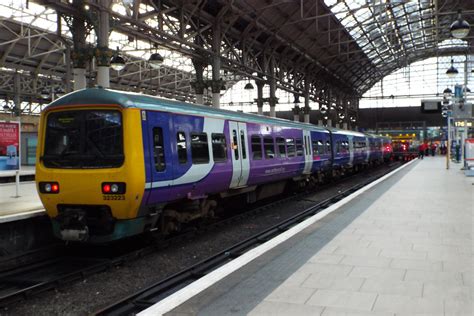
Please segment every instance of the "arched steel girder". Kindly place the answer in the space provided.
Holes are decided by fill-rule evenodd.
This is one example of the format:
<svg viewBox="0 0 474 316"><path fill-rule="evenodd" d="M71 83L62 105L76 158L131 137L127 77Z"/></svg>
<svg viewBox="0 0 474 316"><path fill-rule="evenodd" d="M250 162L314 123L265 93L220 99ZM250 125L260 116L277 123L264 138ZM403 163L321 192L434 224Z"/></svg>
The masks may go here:
<svg viewBox="0 0 474 316"><path fill-rule="evenodd" d="M115 27L116 30L126 33L130 33L142 39L153 37L157 41L163 45L168 46L172 49L176 49L179 45L178 44L182 39L172 34L168 34L159 30L150 30L150 28L139 20L133 20L133 18L126 17L111 13L114 18L126 23L119 23ZM235 68L242 69L241 73L245 75L255 72L260 73L266 67L256 67L258 63L249 52L242 52L241 55L245 54L247 64L253 65L253 69L249 69L246 65L242 64L240 60L236 60L234 55L233 60L227 56L222 56L224 70L227 66L230 71L235 71ZM238 46L251 51L257 51L261 50L261 44L255 40L251 41L245 39L239 43L229 47L228 51L232 51L232 47ZM192 51L181 45L179 50L189 56L194 56L196 51L203 50L205 54L206 47L201 48L197 47L191 43L186 43L192 50ZM42 0L41 3L47 3L56 9L62 11L67 11L67 6L62 5L59 1L46 0ZM236 17L231 17L228 24L223 27L227 31L226 35L235 32L231 26L236 22ZM274 43L281 43L285 41L276 37L269 40L269 44L276 46ZM206 15L199 11L200 21L211 18L213 17L206 17ZM338 90L340 86L344 86L343 82L337 84L332 88ZM235 14L236 9L230 3L231 11ZM333 78L331 82L338 82L340 79ZM296 51L292 56L296 56L300 52ZM252 29L250 26L248 30L249 35ZM278 56L274 50L271 54ZM344 89L351 91L350 86ZM202 32L195 30L196 34ZM281 56L284 58L288 58L288 56ZM199 10L198 5L195 10ZM189 16L187 20L192 20ZM248 60L253 58L253 62ZM73 14L71 11L67 14ZM227 13L221 16L227 16ZM292 62L285 61L290 64ZM318 62L312 61L316 64ZM332 75L326 74L330 77Z"/></svg>

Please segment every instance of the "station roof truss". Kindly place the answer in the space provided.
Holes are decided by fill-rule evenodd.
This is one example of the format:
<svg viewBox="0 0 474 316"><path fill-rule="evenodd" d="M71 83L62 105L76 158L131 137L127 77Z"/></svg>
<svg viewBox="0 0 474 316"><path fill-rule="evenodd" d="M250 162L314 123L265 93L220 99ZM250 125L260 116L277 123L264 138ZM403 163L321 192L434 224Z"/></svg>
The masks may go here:
<svg viewBox="0 0 474 316"><path fill-rule="evenodd" d="M275 78L279 89L302 94L307 90L312 100L325 104L344 103L352 98L358 98L385 76L406 65L432 56L473 53L473 29L464 41L451 41L449 26L457 17L457 10L462 8L462 16L469 22L474 22L474 2L470 0L421 0L415 1L393 0L382 1L376 0L247 0L240 1L222 0L114 0L111 6L104 6L104 0L83 0L89 9L75 10L71 4L72 0L33 0L34 2L57 11L63 18L79 16L91 20L91 12L105 10L110 12L112 30L131 38L159 46L179 53L189 59L200 60L203 64L210 65L213 56L220 55L222 69L233 75L263 80ZM29 48L24 44L0 45L0 66L8 65L35 73L45 73L51 76L66 72L64 54L57 54L54 47L67 46L71 43L60 39L56 34L43 35L45 48L41 51L41 40L37 46L38 52L31 58L25 58ZM159 75L141 71L145 59L136 58L127 72L111 78L112 86L125 90L144 87L146 93L192 98L192 70L185 72L169 68L169 85L161 84L161 91L152 92ZM22 27L8 25L13 29L12 37L18 38ZM4 19L2 23L13 23ZM27 64L32 59L35 63Z"/></svg>

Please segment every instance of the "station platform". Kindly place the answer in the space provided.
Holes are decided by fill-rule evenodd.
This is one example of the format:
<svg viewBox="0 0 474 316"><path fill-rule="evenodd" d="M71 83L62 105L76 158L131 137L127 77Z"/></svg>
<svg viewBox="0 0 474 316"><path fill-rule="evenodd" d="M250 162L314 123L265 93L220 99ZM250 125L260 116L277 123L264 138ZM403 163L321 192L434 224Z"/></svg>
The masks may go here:
<svg viewBox="0 0 474 316"><path fill-rule="evenodd" d="M455 163L446 171L444 157L427 157L423 160L415 160L368 188L362 189L318 214L207 275L154 305L138 315L316 315L472 315L473 285L473 180L464 176Z"/></svg>
<svg viewBox="0 0 474 316"><path fill-rule="evenodd" d="M26 176L35 175L35 166L21 166L20 171L20 176ZM11 177L16 175L16 171L10 171L6 170L8 171L1 171L0 174L0 178L3 177Z"/></svg>
<svg viewBox="0 0 474 316"><path fill-rule="evenodd" d="M10 183L0 184L0 223L10 222L43 215L45 214L44 209L36 190L35 182L30 181L28 182L20 182L19 189L19 196L16 197L16 183Z"/></svg>

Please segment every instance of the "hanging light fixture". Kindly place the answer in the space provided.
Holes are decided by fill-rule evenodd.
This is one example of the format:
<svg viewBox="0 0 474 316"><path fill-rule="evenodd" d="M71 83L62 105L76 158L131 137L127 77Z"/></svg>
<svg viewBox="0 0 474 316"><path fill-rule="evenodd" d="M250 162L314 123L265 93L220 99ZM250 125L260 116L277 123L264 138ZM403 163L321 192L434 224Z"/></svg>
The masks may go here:
<svg viewBox="0 0 474 316"><path fill-rule="evenodd" d="M154 52L156 53L151 54L148 61L151 68L155 69L159 69L163 63L164 59L158 52Z"/></svg>
<svg viewBox="0 0 474 316"><path fill-rule="evenodd" d="M462 18L461 14L461 10L458 10L458 15L457 20L452 23L450 27L450 31L452 36L458 39L460 39L465 38L468 34L470 30L470 26L468 22Z"/></svg>
<svg viewBox="0 0 474 316"><path fill-rule="evenodd" d="M116 52L112 58L110 64L111 68L117 71L120 71L124 69L125 67L125 60L119 54L119 47L117 47Z"/></svg>
<svg viewBox="0 0 474 316"><path fill-rule="evenodd" d="M41 98L46 99L48 99L50 96L50 94L48 90L46 89L42 89L40 93Z"/></svg>
<svg viewBox="0 0 474 316"><path fill-rule="evenodd" d="M63 96L65 94L64 90L60 87L57 87L55 90L56 97L58 97L58 98Z"/></svg>
<svg viewBox="0 0 474 316"><path fill-rule="evenodd" d="M443 94L444 98L448 99L450 98L452 94L452 90L450 88L446 88L443 92Z"/></svg>
<svg viewBox="0 0 474 316"><path fill-rule="evenodd" d="M300 103L299 99L299 95L298 94L294 94L294 99L293 103L295 104L299 104Z"/></svg>
<svg viewBox="0 0 474 316"><path fill-rule="evenodd" d="M252 84L250 83L252 82L248 82L244 87L245 90L253 90L254 88Z"/></svg>
<svg viewBox="0 0 474 316"><path fill-rule="evenodd" d="M446 71L446 75L450 78L454 78L458 73L457 67L456 69L453 64L454 62L452 58L451 60L451 64L450 68Z"/></svg>

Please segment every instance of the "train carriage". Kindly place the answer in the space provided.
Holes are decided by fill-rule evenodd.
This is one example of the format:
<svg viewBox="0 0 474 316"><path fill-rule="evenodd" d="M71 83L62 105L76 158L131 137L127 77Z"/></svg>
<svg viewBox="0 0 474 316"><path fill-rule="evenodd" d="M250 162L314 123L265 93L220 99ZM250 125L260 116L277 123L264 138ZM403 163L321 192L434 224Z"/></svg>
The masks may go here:
<svg viewBox="0 0 474 316"><path fill-rule="evenodd" d="M96 242L106 242L154 230L169 233L179 229L181 224L200 218L212 217L219 202L223 199L237 195L244 195L249 203L281 193L290 182L302 186L318 180L333 170L352 168L356 165L367 163L370 154L366 135L355 132L317 127L313 125L243 113L228 111L136 94L95 88L74 92L51 103L42 113L39 135L36 178L39 195L52 222L55 235L64 240Z"/></svg>

